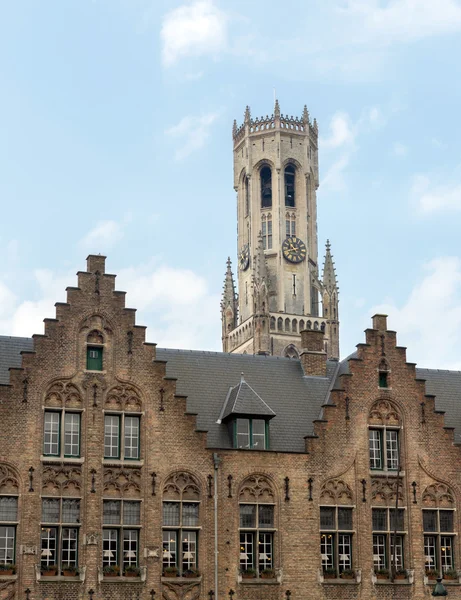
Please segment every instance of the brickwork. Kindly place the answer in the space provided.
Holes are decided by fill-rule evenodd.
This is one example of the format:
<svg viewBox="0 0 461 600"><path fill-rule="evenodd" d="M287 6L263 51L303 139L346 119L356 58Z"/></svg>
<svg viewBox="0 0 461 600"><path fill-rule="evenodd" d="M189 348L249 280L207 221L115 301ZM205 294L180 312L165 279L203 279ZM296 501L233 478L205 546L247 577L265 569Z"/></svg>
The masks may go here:
<svg viewBox="0 0 461 600"><path fill-rule="evenodd" d="M57 317L45 321L45 335L35 336L35 352L24 354L22 369L12 369L10 385L0 387L0 494L20 497L16 547L17 574L12 598L24 598L24 589L31 589L30 600L87 599L89 589L94 590L94 600L151 600L151 589L163 600L207 600L210 589L218 600L229 599L229 590L235 590L235 600L282 600L289 589L292 600L363 599L427 599L432 588L424 583L424 555L422 529L422 508L459 508L461 498L460 449L453 444L453 430L445 429L443 415L434 411L434 398L425 394L424 382L416 380L415 365L406 362L405 348L396 346L396 333L386 330L385 318L374 319L375 329L367 329L365 343L358 346L357 357L349 361L349 372L342 375L315 427L315 436L306 438L307 453L211 449L206 447L206 432L197 431L195 415L186 414L186 398L176 395L176 380L166 377L165 362L156 361L155 345L145 343L145 328L135 325L135 312L124 305L124 294L114 291L114 276L105 273L103 257L89 257L87 272L78 273L78 288L68 288L68 302L56 305ZM200 500L198 550L199 579L162 578L162 501L172 481L178 475L193 483L193 494ZM51 581L39 575L41 497L81 498L81 510L78 559L84 581L61 578ZM139 563L143 576L131 581L124 577L111 582L102 576L102 499L141 500L141 518ZM275 506L274 581L245 581L240 578L239 502L258 497L262 490ZM404 567L412 572L412 583L374 582L371 518L373 507L394 507L398 485L399 505L405 509ZM320 506L353 506L352 559L359 582L323 579L320 547ZM42 456L44 407L59 409L64 407L82 411L81 459ZM141 415L140 459L132 461L104 459L104 411ZM368 426L399 426L401 438L401 477L387 470L369 471ZM102 335L103 371L86 370L86 341L97 339ZM214 501L217 492L218 513L218 589L215 589ZM387 362L388 388L379 388L377 376L383 359ZM461 567L460 539L454 538L455 567ZM449 597L461 599L461 585L449 586ZM0 576L0 594L14 587ZM214 485L214 453L218 454L217 490ZM459 532L459 516L455 516L455 534ZM322 338L320 332L312 332L314 340Z"/></svg>

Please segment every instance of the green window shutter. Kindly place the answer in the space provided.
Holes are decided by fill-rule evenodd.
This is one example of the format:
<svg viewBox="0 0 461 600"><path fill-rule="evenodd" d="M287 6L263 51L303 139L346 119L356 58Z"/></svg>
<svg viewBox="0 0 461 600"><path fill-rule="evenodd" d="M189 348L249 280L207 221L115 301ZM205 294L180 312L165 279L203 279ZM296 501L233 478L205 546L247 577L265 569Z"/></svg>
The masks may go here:
<svg viewBox="0 0 461 600"><path fill-rule="evenodd" d="M103 371L103 347L87 347L87 370Z"/></svg>

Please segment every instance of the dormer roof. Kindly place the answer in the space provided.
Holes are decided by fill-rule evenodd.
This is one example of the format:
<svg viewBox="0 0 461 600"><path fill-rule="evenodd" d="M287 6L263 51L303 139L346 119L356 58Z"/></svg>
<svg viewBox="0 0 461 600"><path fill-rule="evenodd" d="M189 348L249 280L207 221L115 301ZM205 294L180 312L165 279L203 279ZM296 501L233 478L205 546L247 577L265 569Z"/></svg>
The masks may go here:
<svg viewBox="0 0 461 600"><path fill-rule="evenodd" d="M229 389L220 417L219 422L223 421L232 416L261 417L261 418L270 419L276 416L276 414L254 389L246 382L242 373L240 383Z"/></svg>

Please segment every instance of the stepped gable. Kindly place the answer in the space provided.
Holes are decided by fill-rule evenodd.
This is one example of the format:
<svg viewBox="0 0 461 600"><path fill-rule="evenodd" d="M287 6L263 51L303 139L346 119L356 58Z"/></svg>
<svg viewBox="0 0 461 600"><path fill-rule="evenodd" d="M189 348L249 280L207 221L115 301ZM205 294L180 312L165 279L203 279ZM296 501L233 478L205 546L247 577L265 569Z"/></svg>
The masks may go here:
<svg viewBox="0 0 461 600"><path fill-rule="evenodd" d="M21 352L30 352L34 350L34 342L32 338L22 337L0 336L0 385L9 385L9 368L21 368L22 364Z"/></svg>

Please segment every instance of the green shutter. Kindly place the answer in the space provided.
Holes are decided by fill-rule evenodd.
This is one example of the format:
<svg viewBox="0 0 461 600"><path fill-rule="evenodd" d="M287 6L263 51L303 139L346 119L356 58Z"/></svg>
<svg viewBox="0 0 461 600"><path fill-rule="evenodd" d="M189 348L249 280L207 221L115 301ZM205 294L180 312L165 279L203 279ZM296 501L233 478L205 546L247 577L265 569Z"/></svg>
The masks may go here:
<svg viewBox="0 0 461 600"><path fill-rule="evenodd" d="M87 347L87 370L103 371L103 347Z"/></svg>

